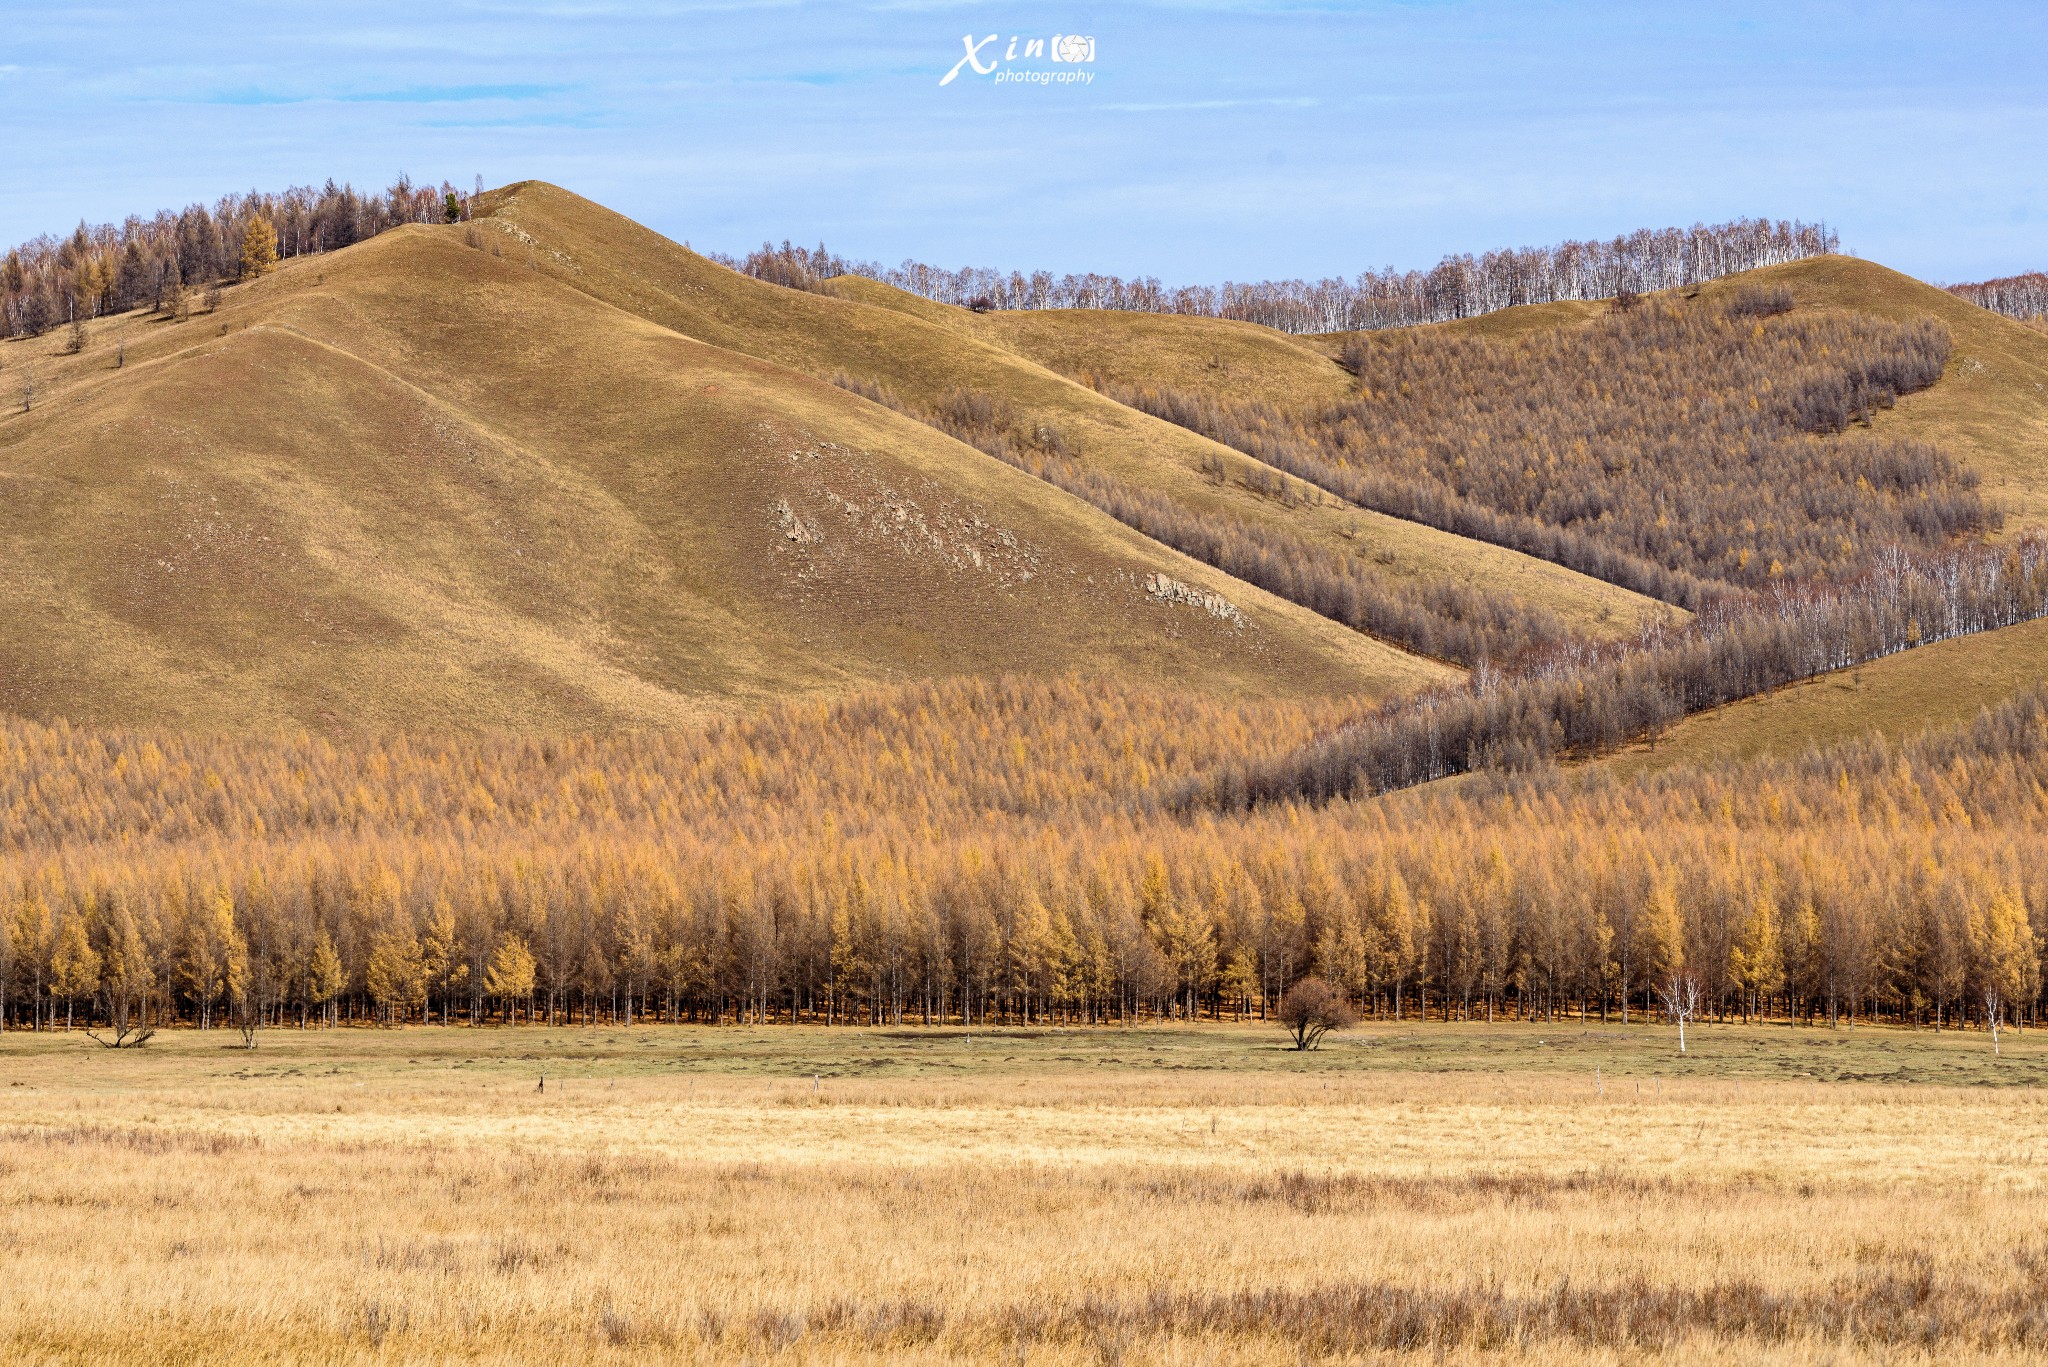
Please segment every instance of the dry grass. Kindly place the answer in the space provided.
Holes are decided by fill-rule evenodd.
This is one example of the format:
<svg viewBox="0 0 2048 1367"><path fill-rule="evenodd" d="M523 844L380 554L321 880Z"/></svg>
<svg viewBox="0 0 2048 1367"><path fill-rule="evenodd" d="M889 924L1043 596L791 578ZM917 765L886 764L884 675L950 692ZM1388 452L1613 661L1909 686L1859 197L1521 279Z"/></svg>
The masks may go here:
<svg viewBox="0 0 2048 1367"><path fill-rule="evenodd" d="M1013 350L1065 375L1094 373L1129 384L1192 389L1232 400L1263 400L1297 407L1341 400L1350 390L1350 377L1310 341L1247 322L1194 316L1096 310L1032 310L988 313L976 319L985 332Z"/></svg>
<svg viewBox="0 0 2048 1367"><path fill-rule="evenodd" d="M1672 617L1674 609L1541 560L1327 500L1290 504L1204 474L1204 462L1239 459L1205 438L1114 402L1069 378L1063 367L1092 360L1134 375L1155 363L1171 374L1202 368L1220 348L1231 384L1251 385L1256 370L1287 386L1345 382L1342 371L1296 340L1242 323L1096 311L978 316L870 282L833 281L831 295L792 291L729 272L622 218L549 184L525 181L487 199L494 220L562 248L566 261L543 256L540 267L598 298L695 338L817 376L848 375L884 387L915 407L935 411L950 391L963 388L998 394L1032 421L1056 425L1088 464L1122 483L1168 495L1189 508L1283 530L1337 553L1369 557L1378 573L1459 582L1526 597L1592 637L1630 635L1646 615Z"/></svg>
<svg viewBox="0 0 2048 1367"><path fill-rule="evenodd" d="M1103 673L1243 693L1388 695L1449 677L1450 671L1383 646L1164 549L1077 501L928 429L799 373L671 330L573 287L579 263L541 251L547 268L528 268L523 242L492 230L497 253L465 246L465 229L413 226L228 289L219 310L176 323L133 314L96 322L77 357L56 336L0 344L0 390L34 366L41 396L33 412L0 415L0 708L39 717L235 728L290 723L435 729L666 726L783 697L960 673ZM1244 611L1245 629L1145 594L1153 571L1217 592ZM629 252L611 217L593 217L574 245L598 265ZM758 285L784 300L833 302Z"/></svg>
<svg viewBox="0 0 2048 1367"><path fill-rule="evenodd" d="M0 1038L0 1341L17 1361L235 1361L1346 1362L2024 1361L2041 1350L2048 1274L2041 1099L2031 1086L1966 1089L1759 1079L1809 1063L1807 1038L2001 1080L2032 1079L2047 1058L2022 1038L1995 1071L1981 1039L1886 1032L1709 1029L1681 1076L1662 1031L1585 1028L1577 1046L1619 1067L1596 1094L1587 1056L1557 1057L1557 1028L1376 1027L1317 1056L1292 1056L1250 1029L1003 1033L685 1030L271 1033L253 1056L191 1031L162 1037L141 1055L105 1055L74 1036Z"/></svg>
<svg viewBox="0 0 2048 1367"><path fill-rule="evenodd" d="M1601 762L1623 773L1769 756L1788 756L1853 737L1875 734L1897 742L1936 728L1961 724L2039 684L2048 674L2048 621L2035 621L1914 649L1854 668L1841 670L1681 720L1652 745L1637 746Z"/></svg>

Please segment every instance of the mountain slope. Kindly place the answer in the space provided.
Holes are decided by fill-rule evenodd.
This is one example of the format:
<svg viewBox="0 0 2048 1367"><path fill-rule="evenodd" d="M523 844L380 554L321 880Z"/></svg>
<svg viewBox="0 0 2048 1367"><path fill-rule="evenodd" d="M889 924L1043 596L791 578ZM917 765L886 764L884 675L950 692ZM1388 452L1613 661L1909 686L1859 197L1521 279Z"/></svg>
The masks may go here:
<svg viewBox="0 0 2048 1367"><path fill-rule="evenodd" d="M1902 398L1895 409L1877 416L1874 430L1926 441L1954 452L1980 473L1986 493L2009 511L2007 533L2028 525L2048 525L2048 333L2039 332L1924 283L1874 263L1843 257L1823 257L1766 268L1707 286L1708 294L1749 285L1784 285L1804 306L1848 308L1896 320L1933 316L1949 329L1953 348L1943 379L1931 388Z"/></svg>
<svg viewBox="0 0 2048 1367"><path fill-rule="evenodd" d="M49 337L0 348L10 373L37 372L40 400L0 425L0 709L36 716L233 729L269 725L540 728L657 725L748 707L773 697L960 672L1109 673L1235 692L1398 693L1450 673L1345 630L1143 539L1084 504L926 428L813 378L676 332L528 266L522 252L473 248L462 227L406 228L228 290L218 312L175 323L133 314L96 323L78 357Z"/></svg>
<svg viewBox="0 0 2048 1367"><path fill-rule="evenodd" d="M1953 347L1943 378L1929 389L1904 396L1893 410L1878 414L1872 426L1879 433L1925 441L1949 450L1981 474L1984 491L2008 511L2007 533L2029 525L2048 525L2048 335L1968 302L1931 285L1869 261L1827 255L1761 268L1705 283L1698 292L1709 299L1745 290L1780 287L1790 290L1796 308L1845 308L1899 322L1932 317L1949 329ZM1581 326L1606 312L1605 303L1567 301L1517 307L1431 327L1500 340L1548 328ZM1334 358L1352 333L1302 339Z"/></svg>
<svg viewBox="0 0 2048 1367"><path fill-rule="evenodd" d="M1663 604L1533 558L1345 505L1330 496L1309 502L1278 501L1240 479L1218 479L1204 463L1241 467L1245 459L1198 435L1111 401L1054 369L1076 359L1155 354L1173 366L1196 364L1221 348L1247 380L1283 353L1294 383L1343 383L1343 373L1305 346L1263 328L1215 320L1092 311L1072 314L979 316L867 281L837 280L826 295L786 289L732 272L618 215L550 184L524 181L484 197L485 225L508 237L507 249L578 289L686 335L823 377L843 374L885 387L906 401L930 409L961 388L998 394L1036 422L1053 424L1078 447L1084 464L1131 486L1165 494L1197 513L1285 531L1341 556L1364 556L1381 571L1418 579L1440 579L1525 596L1588 635L1627 635L1645 616L1673 616Z"/></svg>
<svg viewBox="0 0 2048 1367"><path fill-rule="evenodd" d="M1898 741L1938 727L1970 722L1981 710L2002 704L2048 680L2048 618L1916 648L1851 669L1840 670L1681 720L1652 746L1633 747L1599 763L1624 773L1800 753L1807 748L1872 733Z"/></svg>

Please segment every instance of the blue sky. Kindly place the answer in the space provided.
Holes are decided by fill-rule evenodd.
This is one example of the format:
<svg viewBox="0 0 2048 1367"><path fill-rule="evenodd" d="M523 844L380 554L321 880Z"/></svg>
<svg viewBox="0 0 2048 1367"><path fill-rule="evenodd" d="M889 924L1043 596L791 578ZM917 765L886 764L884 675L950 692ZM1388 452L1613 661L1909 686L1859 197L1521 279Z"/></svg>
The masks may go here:
<svg viewBox="0 0 2048 1367"><path fill-rule="evenodd" d="M382 187L400 170L426 180L549 178L701 248L735 250L785 236L863 257L1157 275L1172 283L1430 265L1444 253L1752 214L1828 219L1857 253L1939 281L2048 268L2048 3L1546 3L1534 0L1118 5L467 3L28 3L6 0L0 31L0 241L254 188L333 178ZM1080 33L1096 39L1093 64L1010 63L1010 67L1092 72L1088 85L1007 85L969 71L941 87L968 34L1000 40Z"/></svg>

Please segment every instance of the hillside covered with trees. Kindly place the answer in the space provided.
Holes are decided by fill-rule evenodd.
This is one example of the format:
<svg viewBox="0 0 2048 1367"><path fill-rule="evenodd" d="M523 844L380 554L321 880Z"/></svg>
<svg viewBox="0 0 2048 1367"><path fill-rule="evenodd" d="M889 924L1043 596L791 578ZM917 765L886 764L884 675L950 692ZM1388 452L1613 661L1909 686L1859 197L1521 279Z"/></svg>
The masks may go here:
<svg viewBox="0 0 2048 1367"><path fill-rule="evenodd" d="M1361 505L1525 550L1688 607L1704 607L1720 587L1807 581L1861 568L1879 546L1940 547L1994 519L1975 494L1976 477L1941 450L1862 435L1872 413L1940 378L1950 344L1939 325L1902 326L1843 312L1795 315L1789 293L1755 291L1720 302L1671 302L1618 310L1584 328L1539 330L1505 340L1425 330L1350 338L1340 357L1357 382L1345 400L1304 411L1095 379L1118 399L1213 437Z"/></svg>
<svg viewBox="0 0 2048 1367"><path fill-rule="evenodd" d="M64 238L44 236L10 249L0 263L0 336L36 336L58 325L139 308L161 309L173 290L205 286L241 275L241 252L251 224L261 221L274 233L276 254L287 258L336 250L404 224L458 221L467 216L469 195L445 183L438 187L416 185L402 175L381 195L328 181L322 186L224 196L215 205L193 204L180 211L160 210L147 219L133 215L120 224L80 225Z"/></svg>
<svg viewBox="0 0 2048 1367"><path fill-rule="evenodd" d="M1991 372L1909 293L1867 303L1714 276L1834 245L1820 230L1742 224L1475 266L1483 291L1426 307L1459 318L1542 296L1574 307L1440 326L1288 338L1213 300L1142 315L1095 306L1012 336L972 311L820 278L842 262L775 252L732 272L554 187L291 191L32 245L11 257L9 352L42 389L0 423L6 603L20 629L1 655L0 1025L288 1025L352 1020L1087 1021L1263 1014L1310 972L1380 1017L1640 1013L1685 991L1721 1015L1948 1022L2034 1017L2048 897L2038 874L2048 703L2027 689L1965 728L1627 778L1573 763L1655 737L1676 719L1821 674L2048 616L2048 545L1984 489L1983 448L1899 426L1900 410ZM196 320L134 282L231 279ZM35 335L56 301L73 310L72 346Z"/></svg>

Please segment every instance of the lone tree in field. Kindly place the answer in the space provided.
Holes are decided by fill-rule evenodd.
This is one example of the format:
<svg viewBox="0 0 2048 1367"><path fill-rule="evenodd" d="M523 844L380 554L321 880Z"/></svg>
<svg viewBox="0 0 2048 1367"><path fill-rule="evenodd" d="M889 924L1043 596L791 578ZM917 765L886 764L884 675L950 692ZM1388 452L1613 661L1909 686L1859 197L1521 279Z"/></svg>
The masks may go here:
<svg viewBox="0 0 2048 1367"><path fill-rule="evenodd" d="M278 260L276 234L271 222L260 214L252 217L245 231L240 258L241 276L251 278L267 273L275 268Z"/></svg>
<svg viewBox="0 0 2048 1367"><path fill-rule="evenodd" d="M1293 1036L1295 1050L1310 1050L1318 1048L1322 1037L1332 1030L1347 1028L1357 1022L1356 1014L1343 994L1319 977L1309 976L1295 983L1282 997L1278 1007L1277 1019Z"/></svg>
<svg viewBox="0 0 2048 1367"><path fill-rule="evenodd" d="M1673 967L1656 991L1663 1001L1667 1016L1677 1025L1679 1047L1682 1055L1687 1052L1685 1029L1688 1023L1697 1017L1703 994L1701 985L1697 976L1681 967Z"/></svg>

